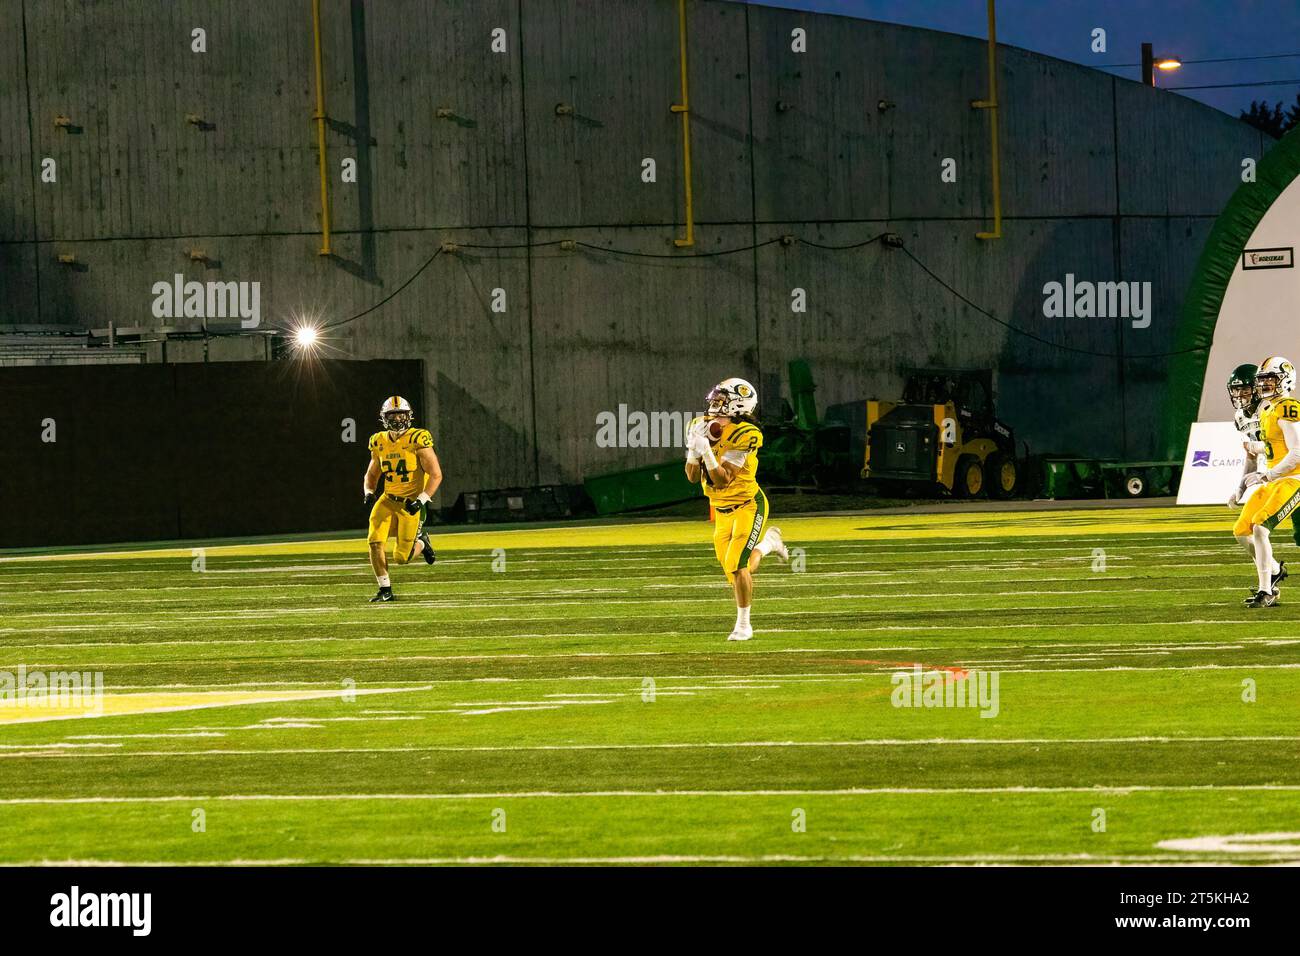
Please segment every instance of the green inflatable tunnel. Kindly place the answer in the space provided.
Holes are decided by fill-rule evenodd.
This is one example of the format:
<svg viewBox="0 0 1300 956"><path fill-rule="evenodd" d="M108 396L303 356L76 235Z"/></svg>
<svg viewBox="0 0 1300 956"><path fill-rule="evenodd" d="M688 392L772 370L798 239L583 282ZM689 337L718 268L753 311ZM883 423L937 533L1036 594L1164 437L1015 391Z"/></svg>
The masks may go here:
<svg viewBox="0 0 1300 956"><path fill-rule="evenodd" d="M1203 250L1184 304L1170 370L1163 440L1167 459L1184 457L1189 427L1194 421L1224 421L1232 418L1223 387L1233 367L1246 362L1258 363L1270 355L1282 355L1300 364L1300 270L1294 261L1300 244L1300 131L1300 127L1288 133L1258 163L1255 182L1243 182L1218 218Z"/></svg>

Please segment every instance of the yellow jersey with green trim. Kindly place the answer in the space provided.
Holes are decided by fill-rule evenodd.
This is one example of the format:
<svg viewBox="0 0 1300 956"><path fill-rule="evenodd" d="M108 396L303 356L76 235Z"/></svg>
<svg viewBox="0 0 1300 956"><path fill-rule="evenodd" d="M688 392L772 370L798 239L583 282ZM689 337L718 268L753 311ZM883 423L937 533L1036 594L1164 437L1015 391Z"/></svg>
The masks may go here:
<svg viewBox="0 0 1300 956"><path fill-rule="evenodd" d="M430 431L420 428L410 428L394 440L387 430L374 433L369 440L369 449L373 459L377 461L381 470L380 485L376 491L407 498L416 496L425 489L426 476L417 459L417 451L423 448L434 448Z"/></svg>
<svg viewBox="0 0 1300 956"><path fill-rule="evenodd" d="M725 423L719 440L709 442L720 465L724 463L739 464L739 468L731 482L721 489L714 488L709 478L707 469L701 466L701 483L713 507L730 507L746 503L753 499L760 489L756 479L758 467L758 451L763 445L763 436L757 425L746 421Z"/></svg>
<svg viewBox="0 0 1300 956"><path fill-rule="evenodd" d="M1268 468L1273 468L1289 451L1280 422L1287 421L1300 425L1300 401L1294 398L1286 397L1269 403L1260 410L1259 421L1259 432L1265 448L1265 454ZM1277 477L1300 477L1300 465L1285 475Z"/></svg>

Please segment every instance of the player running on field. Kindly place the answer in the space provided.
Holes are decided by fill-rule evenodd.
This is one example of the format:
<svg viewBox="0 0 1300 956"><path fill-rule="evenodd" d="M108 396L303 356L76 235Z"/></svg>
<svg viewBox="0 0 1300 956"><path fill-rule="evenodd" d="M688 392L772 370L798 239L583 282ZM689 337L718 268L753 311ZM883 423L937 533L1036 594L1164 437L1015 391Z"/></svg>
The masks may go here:
<svg viewBox="0 0 1300 956"><path fill-rule="evenodd" d="M1300 501L1300 402L1290 396L1296 382L1295 366L1283 357L1268 357L1259 367L1255 380L1260 402L1258 440L1246 440L1243 446L1248 456L1263 455L1267 466L1267 471L1254 470L1247 473L1242 480L1243 491L1258 485L1264 485L1248 497L1233 530L1237 539L1253 557L1257 574L1257 591L1244 603L1251 608L1263 608L1277 605L1281 567L1274 562L1270 537L1272 530L1294 512Z"/></svg>
<svg viewBox="0 0 1300 956"><path fill-rule="evenodd" d="M707 396L707 416L692 422L687 437L686 476L690 482L701 482L711 504L715 522L714 541L715 553L734 591L737 614L735 625L727 641L747 641L753 637L750 615L753 593L753 576L765 554L774 553L784 562L790 555L777 527L767 528L768 502L756 479L759 452L764 438L753 417L758 401L755 388L744 379L730 378L716 385Z"/></svg>
<svg viewBox="0 0 1300 956"><path fill-rule="evenodd" d="M363 480L364 503L371 506L368 537L370 560L379 588L371 603L393 601L394 597L388 572L386 544L390 537L396 536L393 559L398 564L406 564L420 554L430 566L437 560L427 534L423 529L424 508L441 483L443 477L430 434L426 429L412 427L413 416L410 404L400 396L392 396L381 405L380 420L385 429L372 435L369 441L371 460Z"/></svg>
<svg viewBox="0 0 1300 956"><path fill-rule="evenodd" d="M1247 363L1239 366L1232 372L1227 383L1227 389L1234 412L1234 423L1244 443L1260 442L1259 408L1260 398L1255 380L1259 366ZM1247 496L1246 476L1261 469L1259 455L1247 452L1244 457L1242 480L1227 502L1228 508L1237 509ZM1274 559L1271 584L1274 590L1287 575L1285 562ZM1300 544L1300 512L1294 512L1292 518L1293 528ZM1243 544L1248 554L1254 559L1254 541L1248 538ZM1252 586L1252 595L1256 592ZM1250 447L1243 443L1243 448Z"/></svg>
<svg viewBox="0 0 1300 956"><path fill-rule="evenodd" d="M1234 409L1234 422L1244 441L1259 442L1259 411L1260 398L1255 383L1258 366L1249 363L1238 366L1230 375L1227 385L1230 401ZM1245 455L1242 479L1250 472L1260 470L1259 455ZM1246 496L1244 482L1237 489L1228 501L1228 508L1238 508ZM1300 508L1292 513L1291 521L1294 541L1300 548ZM1279 568L1275 573L1274 586L1288 576L1285 561L1278 561Z"/></svg>

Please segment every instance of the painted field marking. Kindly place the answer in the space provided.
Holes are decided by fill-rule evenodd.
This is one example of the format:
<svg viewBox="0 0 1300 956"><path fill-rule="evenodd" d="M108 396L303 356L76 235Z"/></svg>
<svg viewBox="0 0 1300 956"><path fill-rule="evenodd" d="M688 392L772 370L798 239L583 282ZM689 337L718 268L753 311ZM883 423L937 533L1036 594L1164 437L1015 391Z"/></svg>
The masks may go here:
<svg viewBox="0 0 1300 956"><path fill-rule="evenodd" d="M1219 620L1199 619L1172 621L1059 621L1031 623L962 624L963 631L1089 628L1236 626L1258 628L1257 618ZM764 627L756 631L758 638L765 634L833 634L908 631L952 631L951 625L901 624L876 623L835 628L823 627ZM546 632L503 632L499 629L489 637L530 639L589 637L611 637L610 632L578 632L559 629ZM122 629L122 624L95 624L28 628L0 628L0 633L16 633L38 630L42 633L80 633ZM238 630L275 630L283 625L272 623L259 623L251 617L238 623L207 626L206 631ZM424 634L417 640L432 641L483 640L485 635L478 633L460 634ZM497 617L461 622L478 625L495 624L535 623L535 619ZM395 618L386 614L383 624L388 627L411 625L428 626L427 618ZM637 636L655 637L670 636L700 637L699 631L660 630L638 632ZM377 620L330 620L329 627L376 628ZM765 617L833 616L850 611L807 612L766 612ZM597 620L624 620L617 616L586 615L564 619L555 618L556 623ZM175 631L177 626L129 624L133 631ZM1012 608L1011 610L1036 612L1089 609L1085 607L1059 607ZM0 650L20 646L75 648L80 644L76 641L44 645L0 645ZM132 646L134 642L99 642L99 646ZM1240 608L1229 602L1207 606ZM992 609L954 609L984 613ZM666 619L675 619L681 615L662 615ZM184 643L203 644L203 639ZM349 640L363 640L367 638L341 638ZM331 638L320 638L323 644Z"/></svg>
<svg viewBox="0 0 1300 956"><path fill-rule="evenodd" d="M254 704L279 703L338 697L348 695L405 693L415 690L432 690L431 684L416 688L382 688L358 689L251 691L194 691L182 693L157 692L136 694L106 693L96 699L95 712L73 713L48 713L49 708L39 702L20 699L0 702L0 726L73 719L96 719L104 717L175 712Z"/></svg>
<svg viewBox="0 0 1300 956"><path fill-rule="evenodd" d="M62 750L45 754L14 754L18 756L58 757L65 759L111 757L299 756L310 755L409 753L489 753L603 751L822 748L917 747L949 746L966 747L1021 745L1046 746L1218 743L1300 743L1300 736L1253 736L1142 736L1117 738L978 738L874 739L838 741L768 741L611 743L514 745L449 745L370 747L293 747L151 751L115 750L111 753ZM44 751L61 746L57 744L13 745L33 751ZM259 729L260 725L221 728L228 731ZM225 733L206 733L187 736L224 737ZM123 735L124 736L183 736L187 734ZM555 709L542 706L515 709Z"/></svg>
<svg viewBox="0 0 1300 956"><path fill-rule="evenodd" d="M872 788L706 790L702 789L678 790L512 791L446 793L232 794L136 796L33 797L0 798L0 805L51 805L165 803L204 801L328 802L339 801L420 801L510 799L576 799L630 797L716 797L720 798L790 796L920 796L1010 794L1036 795L1076 793L1103 794L1197 792L1300 792L1300 785L1275 784L1100 785L1037 787L1031 786L925 788L882 787Z"/></svg>
<svg viewBox="0 0 1300 956"><path fill-rule="evenodd" d="M1252 854L1262 853L1300 855L1300 832L1277 832L1271 833L1225 835L1163 840L1156 844L1157 848L1177 851Z"/></svg>
<svg viewBox="0 0 1300 956"><path fill-rule="evenodd" d="M945 599L955 598L1044 597L1071 596L1079 594L1102 594L1122 596L1151 593L1191 593L1242 592L1243 588L1231 584L1200 587L1131 588L1032 590L945 592L938 594L932 591L904 592L843 592L835 594L768 595L765 603L804 602L810 600L885 601L916 598ZM145 606L119 610L49 611L12 614L12 618L23 620L74 618L130 619L139 616L167 619L174 618L182 622L239 620L352 611L351 605L270 608L260 607L227 608L210 614L195 615L192 609L162 610ZM404 601L403 607L441 610L498 609L519 607L538 595L522 594L508 601ZM678 596L645 596L615 600L602 600L602 606L611 607L698 604L712 606L716 605L716 595ZM1038 605L1010 610L1122 610L1132 605L1098 603L1085 606L1061 605ZM590 600L547 600L533 603L528 620L548 617L535 613L540 610L590 605ZM104 626L122 626L123 621L105 620ZM869 610L865 613L898 613L890 609L886 611ZM1220 602L1209 602L1206 606L1225 606ZM479 619L467 618L467 624Z"/></svg>

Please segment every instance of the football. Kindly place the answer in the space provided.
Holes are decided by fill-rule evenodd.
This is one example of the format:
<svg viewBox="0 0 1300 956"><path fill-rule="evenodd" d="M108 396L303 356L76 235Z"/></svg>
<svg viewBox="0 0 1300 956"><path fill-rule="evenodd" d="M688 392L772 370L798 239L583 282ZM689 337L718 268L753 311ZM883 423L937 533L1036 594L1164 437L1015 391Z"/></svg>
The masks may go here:
<svg viewBox="0 0 1300 956"><path fill-rule="evenodd" d="M708 434L711 442L716 442L721 438L723 427L723 422L714 420L708 423Z"/></svg>

